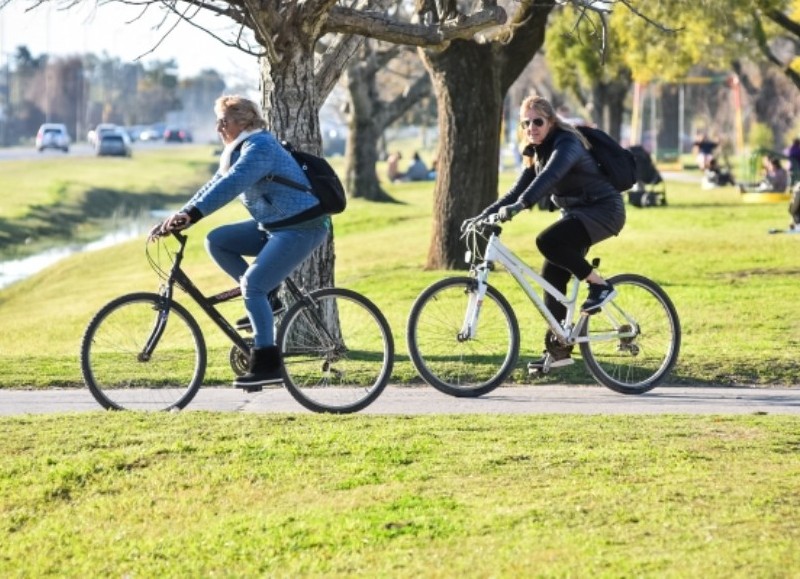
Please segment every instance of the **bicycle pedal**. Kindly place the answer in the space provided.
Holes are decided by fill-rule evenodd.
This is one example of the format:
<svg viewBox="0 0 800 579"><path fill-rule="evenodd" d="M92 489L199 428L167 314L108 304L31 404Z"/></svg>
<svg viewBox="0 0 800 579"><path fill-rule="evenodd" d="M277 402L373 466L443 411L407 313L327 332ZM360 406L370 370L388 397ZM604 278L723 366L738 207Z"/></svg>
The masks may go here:
<svg viewBox="0 0 800 579"><path fill-rule="evenodd" d="M536 365L535 367L532 363L528 363L528 375L530 376L545 375L549 373L549 368Z"/></svg>

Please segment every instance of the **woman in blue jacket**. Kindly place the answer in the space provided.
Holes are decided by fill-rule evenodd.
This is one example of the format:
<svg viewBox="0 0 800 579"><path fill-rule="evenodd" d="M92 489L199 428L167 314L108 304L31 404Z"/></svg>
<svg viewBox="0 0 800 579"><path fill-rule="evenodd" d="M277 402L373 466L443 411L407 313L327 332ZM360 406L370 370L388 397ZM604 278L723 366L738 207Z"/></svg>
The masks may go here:
<svg viewBox="0 0 800 579"><path fill-rule="evenodd" d="M527 166L509 192L482 212L481 216L498 213L503 220L508 220L521 211L535 206L546 194L562 214L562 218L541 232L536 239L537 246L545 259L541 275L564 294L572 274L588 283L588 296L580 309L587 314L597 313L604 304L616 295L613 286L604 280L585 258L591 246L620 232L625 222L625 209L622 197L601 172L589 151L589 144L576 128L559 118L550 102L540 96L530 96L522 102L520 110L521 127L528 144L522 152ZM531 371L541 370L549 356L551 369L572 364L571 347L555 347L547 337L548 348L541 359L531 362L528 366ZM557 320L563 320L566 313L565 305L545 293L545 304Z"/></svg>
<svg viewBox="0 0 800 579"><path fill-rule="evenodd" d="M183 229L214 212L238 196L251 215L250 219L221 226L211 231L206 239L206 247L213 260L240 285L247 315L253 330L254 345L251 352L249 370L246 374L234 380L234 385L249 392L260 391L263 385L282 382L281 357L275 342L272 311L268 296L305 259L326 239L330 229L330 219L327 215L306 219L302 214L319 203L314 194L266 179L267 175L277 175L308 186L308 179L297 163L272 134L265 129L266 124L256 103L239 96L221 96L215 103L217 130L225 146L220 158L219 168L211 179L197 191L185 205L161 224L161 232Z"/></svg>

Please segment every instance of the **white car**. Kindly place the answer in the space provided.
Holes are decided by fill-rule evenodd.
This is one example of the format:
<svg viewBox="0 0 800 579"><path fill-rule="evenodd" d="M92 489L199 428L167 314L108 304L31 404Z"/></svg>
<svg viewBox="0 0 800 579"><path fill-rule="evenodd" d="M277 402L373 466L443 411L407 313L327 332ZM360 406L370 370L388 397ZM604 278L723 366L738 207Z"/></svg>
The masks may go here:
<svg viewBox="0 0 800 579"><path fill-rule="evenodd" d="M71 138L65 125L60 123L46 123L41 125L37 133L35 141L35 146L40 153L45 149L50 148L59 149L66 153L69 151L69 147L71 142Z"/></svg>
<svg viewBox="0 0 800 579"><path fill-rule="evenodd" d="M94 147L97 156L121 156L130 157L132 153L131 141L126 131L118 128L114 130L98 130Z"/></svg>
<svg viewBox="0 0 800 579"><path fill-rule="evenodd" d="M101 123L94 129L89 131L87 135L87 140L92 147L97 147L100 137L105 134L114 134L121 130L117 125L110 123Z"/></svg>

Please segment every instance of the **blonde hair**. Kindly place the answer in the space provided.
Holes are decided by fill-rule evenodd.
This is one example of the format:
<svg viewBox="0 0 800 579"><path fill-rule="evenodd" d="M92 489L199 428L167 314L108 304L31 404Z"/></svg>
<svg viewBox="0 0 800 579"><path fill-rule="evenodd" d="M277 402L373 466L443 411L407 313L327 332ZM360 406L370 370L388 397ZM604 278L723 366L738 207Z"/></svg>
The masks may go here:
<svg viewBox="0 0 800 579"><path fill-rule="evenodd" d="M520 106L520 117L523 117L526 112L533 111L560 129L573 133L580 141L586 149L590 149L590 145L586 138L578 131L576 127L560 118L551 103L543 97L536 95L530 95L523 100ZM535 159L530 157L526 164L529 166L534 165Z"/></svg>
<svg viewBox="0 0 800 579"><path fill-rule="evenodd" d="M219 117L226 116L241 126L245 130L249 130L262 129L266 128L266 123L261 113L259 106L254 102L239 95L224 95L216 99L214 106L215 114Z"/></svg>

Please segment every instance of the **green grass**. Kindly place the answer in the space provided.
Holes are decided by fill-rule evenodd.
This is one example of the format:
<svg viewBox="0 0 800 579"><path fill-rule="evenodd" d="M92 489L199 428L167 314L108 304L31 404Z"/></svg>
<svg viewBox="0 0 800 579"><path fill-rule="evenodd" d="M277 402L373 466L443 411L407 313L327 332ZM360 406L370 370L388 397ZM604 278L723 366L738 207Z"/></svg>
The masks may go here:
<svg viewBox="0 0 800 579"><path fill-rule="evenodd" d="M329 577L790 577L800 568L798 511L800 507L800 439L796 417L533 416L349 417L255 415L190 412L179 414L100 413L0 419L4 450L0 462L0 577L201 577L306 576Z"/></svg>
<svg viewBox="0 0 800 579"><path fill-rule="evenodd" d="M216 161L211 146L189 145L166 149L136 150L131 158L106 158L47 155L40 159L1 163L0 188L3 192L0 202L0 257L29 254L59 239L85 238L97 233L96 223L85 218L128 217L154 207L177 204L208 179L210 169Z"/></svg>
<svg viewBox="0 0 800 579"><path fill-rule="evenodd" d="M620 236L602 243L591 254L602 257L602 273L637 272L657 280L674 300L683 326L683 349L671 381L683 384L797 385L800 368L797 353L800 348L800 308L796 299L800 267L796 259L800 236L766 234L769 228L784 225L789 217L784 204L743 204L734 188L704 191L697 183L668 182L668 206L642 209L628 206L628 223ZM145 262L143 238L108 249L74 256L29 279L0 291L0 387L81 386L76 357L82 332L92 315L107 301L125 292L158 289L158 280ZM411 303L424 287L451 272L424 270L430 234L433 182L385 185L400 204L375 204L353 199L346 213L336 216L336 284L362 291L383 310L392 326L398 349L393 381L403 383L419 381L406 352L404 329ZM208 259L200 241L210 227L245 216L237 202L198 224L186 264L202 289L209 292L229 288L231 283ZM509 284L508 274L498 273L491 279L517 307L523 337L522 361L540 354L544 325L520 291ZM536 267L542 262L534 244L534 235L556 217L537 210L520 216L504 230L505 243ZM207 383L227 383L232 376L227 361L228 344L219 331L200 318L211 348ZM543 379L550 382L586 383L591 380L580 364ZM208 150L197 148L193 159L175 159L197 167L206 162ZM231 316L241 316L241 302L226 306ZM515 381L528 380L522 371L512 376ZM506 187L514 175L506 173L501 187ZM191 180L177 189L191 190ZM195 182L203 172L190 173Z"/></svg>
<svg viewBox="0 0 800 579"><path fill-rule="evenodd" d="M0 577L201 577L421 577L791 577L800 568L798 511L800 506L800 422L793 416L336 416L187 412L179 413L90 413L0 418ZM785 206L743 206L734 190L702 191L695 184L669 183L667 208L631 209L624 235L600 245L604 274L634 270L660 281L675 300L684 325L684 347L674 380L689 383L796 384L798 329L794 308L798 236L767 236L766 229L786 222ZM100 251L77 255L0 292L0 388L80 386L76 352L84 326L102 304L124 292L157 289L158 281L144 260L144 239ZM413 299L428 284L450 273L423 270L430 231L431 183L387 186L402 204L372 205L357 200L336 220L337 283L363 291L383 309L393 326L398 349L395 382L416 380L404 348L403 327ZM505 242L537 266L534 236L554 215L533 211L505 227ZM521 296L509 288L507 274L493 278L518 308L526 355L539 351L543 328ZM186 265L208 293L231 285L209 261L200 242L191 245ZM209 383L230 381L224 339L203 321L211 352ZM194 239L215 225L243 215L233 206L199 224ZM579 367L557 375L566 382L588 382L588 376ZM126 191L136 176L120 177L117 189ZM189 174L184 185L173 185L187 196L192 187ZM228 314L240 316L242 303L234 303Z"/></svg>
<svg viewBox="0 0 800 579"><path fill-rule="evenodd" d="M701 191L699 184L675 181L667 183L668 206L642 209L628 206L628 223L620 236L596 246L591 255L602 257L602 273L638 272L659 282L671 296L680 315L684 333L681 357L672 377L673 383L698 384L796 385L799 373L800 325L795 304L800 236L767 234L768 228L785 225L788 218L785 204L743 205L735 188ZM138 239L109 249L73 256L24 281L0 291L0 387L82 386L76 357L83 329L96 311L109 300L128 291L155 291L160 283L144 260L145 239ZM398 354L392 381L403 384L420 381L408 358L404 332L407 315L416 296L427 285L453 272L424 270L431 230L432 182L387 184L387 188L400 203L376 204L352 199L346 212L336 217L336 284L363 292L383 310L393 329ZM185 265L206 293L228 289L232 283L208 260L200 240L211 227L246 215L236 202L197 225ZM522 331L522 361L540 354L544 327L524 295L510 283L508 274L497 272L492 279L516 308ZM537 269L542 261L534 245L535 234L556 218L554 214L537 211L522 214L505 228L504 241ZM218 330L199 317L211 350L206 383L227 383L232 378L227 359L229 344ZM544 378L548 382L586 383L592 381L580 363ZM193 157L172 159L196 168L207 162L209 150L196 147ZM181 201L187 197L199 175L190 174L179 196ZM222 311L236 318L242 315L241 301L224 306ZM511 378L515 381L529 380L521 370ZM507 187L514 175L506 172L501 188ZM129 182L120 180L119 190L126 190ZM190 306L184 295L179 301Z"/></svg>

